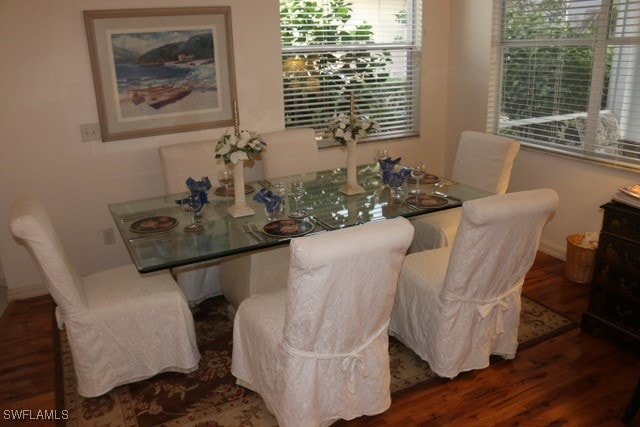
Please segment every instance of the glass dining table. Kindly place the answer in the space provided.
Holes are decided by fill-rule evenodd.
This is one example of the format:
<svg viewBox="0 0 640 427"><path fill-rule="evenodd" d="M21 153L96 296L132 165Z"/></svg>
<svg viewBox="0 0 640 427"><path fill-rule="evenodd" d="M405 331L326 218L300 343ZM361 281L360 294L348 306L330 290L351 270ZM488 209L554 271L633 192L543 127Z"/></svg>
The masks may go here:
<svg viewBox="0 0 640 427"><path fill-rule="evenodd" d="M288 183L302 181L305 191L299 202L299 208L308 213L304 229L305 234L292 236L269 233L268 223L263 204L252 199L256 192L272 183L267 181L247 182L246 204L256 211L254 215L234 218L226 211L234 202L233 196L226 196L219 188L208 191L208 203L203 206L199 223L203 225L202 230L188 233L184 228L191 223L191 213L184 210L178 202L184 195L177 194L109 204L110 212L128 251L139 272L146 273L230 256L287 244L291 238L296 238L401 216L409 218L459 206L465 201L485 197L492 194L467 185L435 177L419 186L425 195L433 195L426 204L408 193L416 184L405 183L405 195L398 199L393 197L389 187L381 185L379 166L372 164L358 167L357 182L365 189L364 193L356 195L346 195L339 192L339 187L346 182L346 170L342 168L286 177L273 180ZM139 225L148 220L161 224L159 229L142 230ZM296 203L286 199L284 212L280 218L285 219Z"/></svg>

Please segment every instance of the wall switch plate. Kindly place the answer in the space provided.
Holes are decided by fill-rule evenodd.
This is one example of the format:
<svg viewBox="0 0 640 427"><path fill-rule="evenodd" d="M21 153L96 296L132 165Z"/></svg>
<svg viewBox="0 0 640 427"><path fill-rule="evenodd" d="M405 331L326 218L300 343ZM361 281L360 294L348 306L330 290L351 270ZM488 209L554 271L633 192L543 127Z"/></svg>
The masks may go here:
<svg viewBox="0 0 640 427"><path fill-rule="evenodd" d="M90 124L85 124L80 126L81 138L83 142L87 142L96 141L100 139L99 127L98 123L94 123Z"/></svg>
<svg viewBox="0 0 640 427"><path fill-rule="evenodd" d="M102 231L103 235L104 244L107 245L113 244L115 243L115 239L114 232L113 228L107 228L109 229L105 229Z"/></svg>

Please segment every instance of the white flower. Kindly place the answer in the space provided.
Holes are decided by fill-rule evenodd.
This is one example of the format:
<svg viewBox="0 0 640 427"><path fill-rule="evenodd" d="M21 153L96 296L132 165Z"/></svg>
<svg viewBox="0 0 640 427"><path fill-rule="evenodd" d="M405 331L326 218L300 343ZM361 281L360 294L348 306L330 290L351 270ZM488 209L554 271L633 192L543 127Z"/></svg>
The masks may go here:
<svg viewBox="0 0 640 427"><path fill-rule="evenodd" d="M342 144L364 137L379 130L375 121L367 118L354 118L353 120L344 114L340 114L329 123L326 135L332 139Z"/></svg>
<svg viewBox="0 0 640 427"><path fill-rule="evenodd" d="M249 160L249 158L246 152L242 151L235 151L230 154L230 159L235 165L238 161L242 161Z"/></svg>
<svg viewBox="0 0 640 427"><path fill-rule="evenodd" d="M231 148L232 147L228 144L218 144L218 146L216 148L216 153L223 155L228 154Z"/></svg>
<svg viewBox="0 0 640 427"><path fill-rule="evenodd" d="M233 162L235 164L239 161L251 160L253 155L261 152L265 144L260 135L254 132L243 130L238 135L226 133L219 139L215 149L215 158L222 157L225 163Z"/></svg>

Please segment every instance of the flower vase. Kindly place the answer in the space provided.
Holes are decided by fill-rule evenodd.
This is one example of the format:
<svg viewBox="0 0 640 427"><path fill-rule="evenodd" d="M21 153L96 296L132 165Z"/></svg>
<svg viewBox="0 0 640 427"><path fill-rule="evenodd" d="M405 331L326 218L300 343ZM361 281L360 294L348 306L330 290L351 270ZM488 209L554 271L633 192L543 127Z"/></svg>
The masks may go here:
<svg viewBox="0 0 640 427"><path fill-rule="evenodd" d="M245 197L244 168L244 162L240 160L234 166L233 172L234 174L234 204L228 208L228 213L234 217L240 217L253 215L255 212L252 208L247 205Z"/></svg>
<svg viewBox="0 0 640 427"><path fill-rule="evenodd" d="M340 192L347 195L363 194L365 191L357 182L357 140L346 141L347 155L347 182L339 188Z"/></svg>

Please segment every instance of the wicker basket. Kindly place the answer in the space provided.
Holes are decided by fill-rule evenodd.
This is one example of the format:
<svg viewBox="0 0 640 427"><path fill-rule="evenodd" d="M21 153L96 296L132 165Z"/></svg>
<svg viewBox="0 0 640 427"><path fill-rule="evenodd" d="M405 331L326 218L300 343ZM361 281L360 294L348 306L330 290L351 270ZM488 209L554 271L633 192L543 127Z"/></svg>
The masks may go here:
<svg viewBox="0 0 640 427"><path fill-rule="evenodd" d="M579 246L585 234L575 234L566 237L567 245L565 269L565 274L566 278L574 282L584 284L590 283L593 277L596 253L596 249Z"/></svg>

